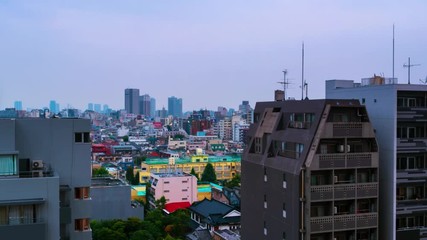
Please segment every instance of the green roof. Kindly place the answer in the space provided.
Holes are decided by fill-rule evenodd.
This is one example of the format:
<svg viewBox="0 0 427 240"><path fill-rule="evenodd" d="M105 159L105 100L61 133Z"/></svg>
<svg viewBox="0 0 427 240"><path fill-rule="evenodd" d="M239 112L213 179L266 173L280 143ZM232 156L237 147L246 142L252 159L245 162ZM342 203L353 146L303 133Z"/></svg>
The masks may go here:
<svg viewBox="0 0 427 240"><path fill-rule="evenodd" d="M208 156L208 162L212 163L219 162L241 162L241 156L239 155L227 155L223 156ZM155 165L166 164L170 163L168 158L150 158L145 160L147 161L143 162L149 165ZM186 157L182 158L179 158L175 160L175 164L180 164L191 163L191 161L190 157Z"/></svg>

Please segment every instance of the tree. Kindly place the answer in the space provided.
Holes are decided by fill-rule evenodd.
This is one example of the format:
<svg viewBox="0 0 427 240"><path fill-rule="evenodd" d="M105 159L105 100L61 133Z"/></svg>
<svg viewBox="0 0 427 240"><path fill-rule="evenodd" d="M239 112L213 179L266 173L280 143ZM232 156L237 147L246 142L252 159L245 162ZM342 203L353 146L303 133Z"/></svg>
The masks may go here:
<svg viewBox="0 0 427 240"><path fill-rule="evenodd" d="M128 167L126 171L126 180L131 184L132 184L134 180L134 176L133 169L132 167Z"/></svg>
<svg viewBox="0 0 427 240"><path fill-rule="evenodd" d="M136 157L134 160L134 165L136 166L140 166L142 162L146 160L146 156L138 156L140 157Z"/></svg>
<svg viewBox="0 0 427 240"><path fill-rule="evenodd" d="M129 136L125 135L126 136L122 136L124 137L122 138L124 142L128 142L129 140Z"/></svg>
<svg viewBox="0 0 427 240"><path fill-rule="evenodd" d="M110 175L109 174L108 170L104 167L100 167L102 168L93 168L92 171L92 177L106 176Z"/></svg>
<svg viewBox="0 0 427 240"><path fill-rule="evenodd" d="M166 203L166 199L163 195L161 198L155 201L156 208L162 210L165 208Z"/></svg>
<svg viewBox="0 0 427 240"><path fill-rule="evenodd" d="M240 176L241 175L238 174L234 175L232 179L229 181L225 183L226 188L227 187L230 188L236 187L240 185L240 180L241 182Z"/></svg>
<svg viewBox="0 0 427 240"><path fill-rule="evenodd" d="M215 183L217 181L216 176L215 170L214 169L211 163L208 163L205 168L202 174L201 181L205 181Z"/></svg>
<svg viewBox="0 0 427 240"><path fill-rule="evenodd" d="M194 169L195 168L192 168L190 174L196 177L199 182L199 178L197 174Z"/></svg>
<svg viewBox="0 0 427 240"><path fill-rule="evenodd" d="M132 185L139 185L140 181L140 177L139 170L134 177L132 183Z"/></svg>

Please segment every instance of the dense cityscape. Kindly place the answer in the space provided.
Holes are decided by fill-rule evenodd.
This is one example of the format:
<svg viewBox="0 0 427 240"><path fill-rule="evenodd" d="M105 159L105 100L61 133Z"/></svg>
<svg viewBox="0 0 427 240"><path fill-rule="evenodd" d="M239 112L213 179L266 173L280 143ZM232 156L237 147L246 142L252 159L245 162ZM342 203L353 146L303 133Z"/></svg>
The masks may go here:
<svg viewBox="0 0 427 240"><path fill-rule="evenodd" d="M427 216L422 209L427 209L424 203L427 195L425 183L427 166L425 112L427 101L427 86L418 84L398 84L397 79L374 76L358 83L352 80L326 80L326 100L305 100L286 99L284 90L275 90L271 100L257 103L254 109L245 99L236 110L219 107L217 111L201 110L182 113L182 99L173 96L168 99L168 109L154 111L154 99L146 95L139 95L139 89L124 89L124 110L101 109L99 104L88 104L88 110L60 109L53 100L48 108L26 111L21 109L20 102L0 112L2 189L1 222L4 234L22 239L35 234L35 239L108 239L338 239L423 239ZM380 232L380 228L397 230Z"/></svg>
<svg viewBox="0 0 427 240"><path fill-rule="evenodd" d="M101 0L45 1L7 0L0 3L0 239L11 240L354 240L427 240L427 66L426 1L416 0L403 3L390 1L243 1L136 1L132 0L112 1Z"/></svg>

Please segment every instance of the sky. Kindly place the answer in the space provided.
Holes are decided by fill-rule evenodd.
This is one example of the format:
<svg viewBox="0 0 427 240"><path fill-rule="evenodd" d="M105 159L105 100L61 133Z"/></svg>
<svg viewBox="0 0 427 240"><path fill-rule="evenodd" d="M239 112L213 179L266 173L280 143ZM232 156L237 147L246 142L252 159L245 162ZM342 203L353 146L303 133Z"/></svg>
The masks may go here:
<svg viewBox="0 0 427 240"><path fill-rule="evenodd" d="M401 83L407 83L407 69L402 66L411 58L411 64L421 64L411 68L411 83L418 84L427 77L427 1L371 0L348 1L338 0L318 1L256 0L165 0L159 1L137 0L46 0L42 1L0 0L0 109L13 106L15 100L22 100L23 109L49 107L49 100L57 100L61 108L68 107L86 109L88 103L108 104L112 109L124 109L124 88L139 88L141 94L148 94L157 100L157 109L167 106L167 97L172 96L183 98L183 111L203 109L216 110L218 106L236 109L243 100L248 100L253 108L256 102L273 100L274 90L283 88L278 82L283 80L283 70L287 69L287 96L301 99L301 47L303 41L305 48L305 65L304 78L308 84L308 98L313 99L325 98L324 81L331 79L348 79L360 82L361 78L371 77L375 74L392 77L392 29L395 24L395 75Z"/></svg>

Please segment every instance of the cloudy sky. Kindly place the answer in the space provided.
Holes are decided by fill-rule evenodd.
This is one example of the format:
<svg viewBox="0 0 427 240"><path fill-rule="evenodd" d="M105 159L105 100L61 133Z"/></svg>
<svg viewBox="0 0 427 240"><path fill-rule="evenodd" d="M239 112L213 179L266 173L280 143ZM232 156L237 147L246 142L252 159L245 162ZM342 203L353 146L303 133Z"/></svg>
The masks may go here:
<svg viewBox="0 0 427 240"><path fill-rule="evenodd" d="M157 99L157 108L167 107L167 97L172 95L183 98L184 111L202 108L215 109L219 106L237 108L242 100L249 100L253 107L257 101L272 101L274 89L282 88L277 82L283 79L282 70L287 69L289 82L287 95L299 99L301 95L301 43L305 42L305 78L309 85L309 99L324 98L324 79L351 79L359 81L363 78L382 74L389 77L392 73L392 25L396 26L395 74L400 83L407 83L407 70L403 66L411 56L411 63L422 64L411 70L412 82L417 84L427 76L427 0L398 1L394 0L325 1L245 0L165 0L159 1L137 0L96 0L40 1L0 0L0 108L12 107L15 100L22 100L24 109L46 107L51 99L57 100L62 107L70 106L85 109L89 102L107 104L114 109L124 108L124 88L139 88L142 95L146 93Z"/></svg>

